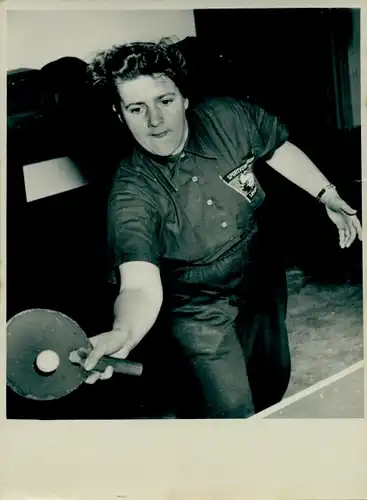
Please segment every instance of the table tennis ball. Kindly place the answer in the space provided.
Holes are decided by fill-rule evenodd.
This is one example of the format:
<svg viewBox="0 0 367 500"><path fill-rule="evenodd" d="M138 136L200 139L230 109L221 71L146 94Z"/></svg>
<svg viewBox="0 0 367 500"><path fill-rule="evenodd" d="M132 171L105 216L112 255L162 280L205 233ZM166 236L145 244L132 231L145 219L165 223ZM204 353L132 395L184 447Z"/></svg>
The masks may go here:
<svg viewBox="0 0 367 500"><path fill-rule="evenodd" d="M59 367L60 359L57 353L51 350L44 350L37 355L36 364L39 370L45 373L49 373L54 371Z"/></svg>

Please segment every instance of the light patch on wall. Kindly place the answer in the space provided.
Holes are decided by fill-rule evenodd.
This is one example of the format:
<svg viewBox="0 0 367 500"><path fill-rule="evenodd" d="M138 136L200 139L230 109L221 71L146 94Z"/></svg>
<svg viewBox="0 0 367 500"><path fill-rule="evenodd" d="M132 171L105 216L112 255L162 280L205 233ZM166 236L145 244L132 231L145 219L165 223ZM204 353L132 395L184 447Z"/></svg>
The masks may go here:
<svg viewBox="0 0 367 500"><path fill-rule="evenodd" d="M86 185L87 181L80 172L76 165L67 157L62 157L27 165L23 167L26 196L27 202L33 201L64 192Z"/></svg>

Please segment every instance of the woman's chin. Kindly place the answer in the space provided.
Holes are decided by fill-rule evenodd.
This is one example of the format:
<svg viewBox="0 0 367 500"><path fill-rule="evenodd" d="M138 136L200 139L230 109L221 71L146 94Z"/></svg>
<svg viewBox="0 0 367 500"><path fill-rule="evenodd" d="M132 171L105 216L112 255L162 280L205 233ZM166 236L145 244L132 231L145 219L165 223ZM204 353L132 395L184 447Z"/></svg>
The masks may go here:
<svg viewBox="0 0 367 500"><path fill-rule="evenodd" d="M165 148L161 147L163 148L146 148L150 153L156 156L167 157L172 156L177 148Z"/></svg>

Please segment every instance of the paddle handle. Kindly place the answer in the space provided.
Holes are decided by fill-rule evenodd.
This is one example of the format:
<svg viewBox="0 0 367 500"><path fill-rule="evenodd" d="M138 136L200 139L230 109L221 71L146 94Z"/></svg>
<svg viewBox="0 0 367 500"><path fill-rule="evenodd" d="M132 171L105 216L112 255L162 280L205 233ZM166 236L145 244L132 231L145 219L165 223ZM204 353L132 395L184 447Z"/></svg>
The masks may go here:
<svg viewBox="0 0 367 500"><path fill-rule="evenodd" d="M122 359L115 358L111 356L103 356L97 363L94 369L95 370L103 372L108 366L112 366L115 373L126 374L124 375L141 376L143 369L143 365L140 363L130 361Z"/></svg>

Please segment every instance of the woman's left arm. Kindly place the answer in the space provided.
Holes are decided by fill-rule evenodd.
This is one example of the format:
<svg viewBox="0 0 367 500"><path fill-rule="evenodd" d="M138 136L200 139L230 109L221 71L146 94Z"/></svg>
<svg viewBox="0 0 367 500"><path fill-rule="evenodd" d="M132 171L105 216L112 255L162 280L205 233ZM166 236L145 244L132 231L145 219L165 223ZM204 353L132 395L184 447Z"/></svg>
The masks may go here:
<svg viewBox="0 0 367 500"><path fill-rule="evenodd" d="M271 159L267 160L267 164L290 181L316 198L325 205L328 216L336 226L339 232L339 241L341 248L349 247L358 235L359 240L362 240L362 230L360 222L356 215L357 212L346 203L339 195L336 189L320 171L307 155L297 147L288 141L276 150Z"/></svg>

